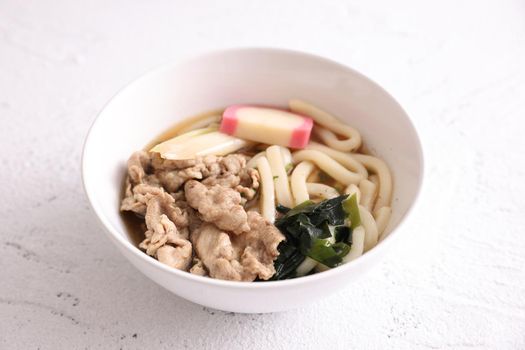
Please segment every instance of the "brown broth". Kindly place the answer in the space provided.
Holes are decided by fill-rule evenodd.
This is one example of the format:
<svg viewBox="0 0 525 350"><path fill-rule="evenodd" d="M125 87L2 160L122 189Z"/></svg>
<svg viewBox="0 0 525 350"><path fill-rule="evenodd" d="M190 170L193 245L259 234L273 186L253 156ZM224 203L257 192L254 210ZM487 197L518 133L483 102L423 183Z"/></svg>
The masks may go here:
<svg viewBox="0 0 525 350"><path fill-rule="evenodd" d="M137 247L145 238L146 224L145 226L144 218L139 216L135 213L125 211L127 212L121 212L121 216L125 225L128 236L132 243Z"/></svg>
<svg viewBox="0 0 525 350"><path fill-rule="evenodd" d="M211 117L217 115L222 115L223 109L218 109L196 115L185 119L175 124L164 132L157 136L144 147L144 150L148 150L152 148L156 145L169 139L179 135L182 131L190 125L206 118ZM188 129L184 131L189 131Z"/></svg>

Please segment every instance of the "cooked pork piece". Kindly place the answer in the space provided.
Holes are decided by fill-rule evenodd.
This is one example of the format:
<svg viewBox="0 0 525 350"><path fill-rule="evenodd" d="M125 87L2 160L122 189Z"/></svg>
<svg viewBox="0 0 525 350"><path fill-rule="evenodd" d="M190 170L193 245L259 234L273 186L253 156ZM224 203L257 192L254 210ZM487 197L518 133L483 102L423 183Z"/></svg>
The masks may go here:
<svg viewBox="0 0 525 350"><path fill-rule="evenodd" d="M219 157L210 155L192 160L162 160L158 155L153 157L152 165L158 180L168 192L176 192L188 179L195 179L200 180L212 177L223 177L227 175L231 178L235 175L239 174L242 168L247 163L245 157L240 155L229 155L225 157Z"/></svg>
<svg viewBox="0 0 525 350"><path fill-rule="evenodd" d="M235 175L240 174L245 167L247 161L246 156L239 154L230 154L219 160L222 175L223 174L231 174Z"/></svg>
<svg viewBox="0 0 525 350"><path fill-rule="evenodd" d="M277 228L268 222L256 212L248 212L248 219L250 226L250 230L237 236L222 231L212 224L205 223L190 235L197 255L209 272L210 277L228 280L245 281L252 281L258 278L266 280L272 277L275 272L273 261L278 255L277 245L285 238Z"/></svg>
<svg viewBox="0 0 525 350"><path fill-rule="evenodd" d="M157 251L157 259L161 262L171 267L182 270L187 270L188 266L191 261L192 253L192 247L190 242L185 240L181 240L178 245L175 243L171 244L167 244L161 247Z"/></svg>
<svg viewBox="0 0 525 350"><path fill-rule="evenodd" d="M188 240L188 213L175 205L175 199L161 187L157 177L152 171L152 162L150 156L147 152L141 151L133 153L128 162L128 172L129 176L126 181L125 197L121 204L121 210L134 212L145 217L147 229L144 240L139 246L148 254L156 257L160 261L174 268L186 270L192 258L192 249L191 244Z"/></svg>
<svg viewBox="0 0 525 350"><path fill-rule="evenodd" d="M171 217L179 222L180 229L178 229L175 223L164 213L165 209L163 201L164 197L173 199L169 194L163 192L162 196L156 196L150 197L146 204L147 208L145 218L147 230L145 233L146 238L140 243L139 247L145 250L148 255L156 256L158 260L172 267L184 270L188 268L192 258L192 247L188 239L189 232L186 228L187 224L187 218L181 219L183 217L176 215ZM172 214L176 213L176 211L180 212L180 208L175 208Z"/></svg>
<svg viewBox="0 0 525 350"><path fill-rule="evenodd" d="M196 230L192 232L191 237L196 254L202 262L209 272L210 277L221 279L238 281L242 280L242 267L236 258L238 255L234 250L231 242L230 237L227 233L223 232L214 225L209 223L205 223Z"/></svg>
<svg viewBox="0 0 525 350"><path fill-rule="evenodd" d="M241 204L241 197L239 193L232 189L218 185L219 184L209 187L195 180L191 180L185 183L185 193L188 204L199 212L203 220L207 222L214 223L218 228L238 234L248 231L250 227L247 222L247 215Z"/></svg>
<svg viewBox="0 0 525 350"><path fill-rule="evenodd" d="M257 170L249 168L251 169L242 169L237 176L236 174L228 173L216 176L211 176L203 180L202 184L209 186L220 185L224 187L230 187L240 193L243 199L242 204L249 200L253 199L259 187L259 174Z"/></svg>
<svg viewBox="0 0 525 350"><path fill-rule="evenodd" d="M150 154L145 151L137 151L132 154L127 163L129 176L134 184L142 183L148 171L151 166L151 161Z"/></svg>
<svg viewBox="0 0 525 350"><path fill-rule="evenodd" d="M145 236L139 247L165 264L178 269L187 270L194 274L229 280L252 281L257 278L268 279L275 273L273 261L278 255L277 246L284 238L278 229L255 212L247 212L242 205L255 197L259 186L259 174L257 170L246 168L246 155L232 154L224 157L206 156L191 160L163 160L158 154L141 151L133 153L128 162L128 177L126 181L125 195L120 207L124 211L131 211L145 218L146 227ZM190 235L193 245L189 240Z"/></svg>
<svg viewBox="0 0 525 350"><path fill-rule="evenodd" d="M146 206L147 198L160 194L165 191L160 187L155 185L143 184L139 184L132 187L129 177L126 182L125 196L121 203L121 211L131 211L143 216L146 214Z"/></svg>
<svg viewBox="0 0 525 350"><path fill-rule="evenodd" d="M193 264L189 271L191 273L197 275L203 276L207 276L208 274L204 265L200 259L196 257L194 257L193 262Z"/></svg>
<svg viewBox="0 0 525 350"><path fill-rule="evenodd" d="M279 253L277 248L280 242L285 239L284 235L272 224L265 219L257 212L251 211L248 214L248 222L250 229L247 233L232 237L232 241L234 245L242 250L241 261L245 271L245 276L247 275L254 280L256 276L264 280L271 278L275 272L273 262Z"/></svg>
<svg viewBox="0 0 525 350"><path fill-rule="evenodd" d="M148 213L154 213L154 215L158 215L162 213L166 214L169 219L175 224L178 229L181 229L187 227L189 223L188 220L188 214L179 207L175 206L175 201L173 197L169 194L164 191L157 195L147 195L148 199L147 205L146 220L146 225L148 222Z"/></svg>
<svg viewBox="0 0 525 350"><path fill-rule="evenodd" d="M240 177L236 175L232 174L227 174L223 176L212 176L208 177L202 181L202 185L203 184L210 187L215 185L219 185L224 187L233 188L234 188L240 184Z"/></svg>

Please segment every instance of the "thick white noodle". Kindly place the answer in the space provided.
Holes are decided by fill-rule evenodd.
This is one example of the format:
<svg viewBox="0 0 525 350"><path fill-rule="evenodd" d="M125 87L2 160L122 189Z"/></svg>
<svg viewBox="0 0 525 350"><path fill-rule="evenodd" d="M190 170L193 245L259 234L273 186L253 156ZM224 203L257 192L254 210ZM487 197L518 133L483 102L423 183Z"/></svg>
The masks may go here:
<svg viewBox="0 0 525 350"><path fill-rule="evenodd" d="M329 146L341 151L352 151L358 149L361 144L361 136L357 130L339 121L336 117L317 107L301 100L294 99L289 101L289 107L291 111L311 117L316 123L339 135L346 137L344 140L340 140L334 135L320 135L321 139Z"/></svg>
<svg viewBox="0 0 525 350"><path fill-rule="evenodd" d="M378 209L374 214L375 219L379 236L379 240L382 240L384 237L386 227L390 219L392 211L391 207L386 206Z"/></svg>
<svg viewBox="0 0 525 350"><path fill-rule="evenodd" d="M296 166L292 173L291 178L291 187L293 196L295 201L295 205L301 204L305 201L309 200L309 196L308 191L306 184L306 180L309 175L315 168L314 164L308 161L303 161Z"/></svg>
<svg viewBox="0 0 525 350"><path fill-rule="evenodd" d="M352 235L352 244L349 253L343 258L343 262L346 263L355 259L359 257L363 254L364 250L365 234L365 230L362 226L358 226L353 230Z"/></svg>
<svg viewBox="0 0 525 350"><path fill-rule="evenodd" d="M222 117L221 115L211 115L198 120L190 124L185 126L178 131L179 135L180 134L200 128L206 127L213 123L219 123Z"/></svg>
<svg viewBox="0 0 525 350"><path fill-rule="evenodd" d="M299 278L299 276L303 276L310 272L318 263L318 262L309 257L306 257L304 261L297 267L296 272L296 274Z"/></svg>
<svg viewBox="0 0 525 350"><path fill-rule="evenodd" d="M366 235L365 234L364 252L368 251L376 245L378 241L378 232L375 220L371 213L365 208L361 205L359 205L359 213L361 221L361 225L364 227Z"/></svg>
<svg viewBox="0 0 525 350"><path fill-rule="evenodd" d="M277 203L289 208L293 207L293 201L288 180L288 176L283 161L283 156L282 152L281 147L276 145L269 146L266 151L266 156L270 165L271 170L274 182L275 191L277 200Z"/></svg>
<svg viewBox="0 0 525 350"><path fill-rule="evenodd" d="M351 154L346 153L338 151L314 141L312 141L307 145L306 149L320 151L326 154L331 157L345 167L350 170L361 175L364 179L369 175L366 169L360 162L353 158Z"/></svg>
<svg viewBox="0 0 525 350"><path fill-rule="evenodd" d="M263 151L256 154L247 162L246 167L249 168L256 168L257 166L257 162L259 158L266 155L266 153L267 152Z"/></svg>
<svg viewBox="0 0 525 350"><path fill-rule="evenodd" d="M357 154L352 154L353 157L360 162L370 171L378 175L379 179L379 188L376 202L373 209L374 211L382 207L391 205L390 204L392 192L392 179L390 171L387 166L385 162L378 158L369 155Z"/></svg>
<svg viewBox="0 0 525 350"><path fill-rule="evenodd" d="M377 190L376 185L372 182L366 179L364 179L359 183L359 187L361 194L361 200L358 202L369 211L372 211L373 206L376 196Z"/></svg>
<svg viewBox="0 0 525 350"><path fill-rule="evenodd" d="M261 183L261 202L260 204L262 216L270 222L273 223L275 220L275 196L274 183L271 170L270 165L266 157L262 156L257 161L257 167L260 175Z"/></svg>
<svg viewBox="0 0 525 350"><path fill-rule="evenodd" d="M339 192L334 188L330 186L324 184L318 183L306 183L308 193L310 197L315 197L320 198L324 200L333 198L339 196Z"/></svg>
<svg viewBox="0 0 525 350"><path fill-rule="evenodd" d="M356 195L357 203L360 203L361 193L358 187L354 184L349 184L351 185L347 186L344 192L345 194L352 195L355 193Z"/></svg>
<svg viewBox="0 0 525 350"><path fill-rule="evenodd" d="M327 145L337 150L351 152L356 150L360 146L354 147L356 146L350 146L349 141L353 139L348 139L342 140L337 137L336 133L323 127L317 124L312 130L313 134L319 138ZM350 137L349 131L344 136Z"/></svg>
<svg viewBox="0 0 525 350"><path fill-rule="evenodd" d="M306 160L314 163L326 173L337 181L344 185L348 185L352 183L357 184L362 180L362 176L356 173L350 171L329 156L322 152L314 150L303 150L292 153L294 164Z"/></svg>
<svg viewBox="0 0 525 350"><path fill-rule="evenodd" d="M292 157L291 152L288 148L281 146L279 146L281 150L282 154L283 162L285 166L285 167L292 163Z"/></svg>

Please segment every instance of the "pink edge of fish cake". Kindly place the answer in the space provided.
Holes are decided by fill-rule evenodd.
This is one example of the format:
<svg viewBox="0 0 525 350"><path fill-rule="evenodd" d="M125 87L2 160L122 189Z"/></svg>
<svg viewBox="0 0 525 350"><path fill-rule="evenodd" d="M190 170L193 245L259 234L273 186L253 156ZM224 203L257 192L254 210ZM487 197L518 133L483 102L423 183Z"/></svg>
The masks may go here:
<svg viewBox="0 0 525 350"><path fill-rule="evenodd" d="M313 125L313 121L311 118L303 116L304 121L302 125L295 129L294 129L289 143L289 147L299 149L305 148L309 141L311 132Z"/></svg>
<svg viewBox="0 0 525 350"><path fill-rule="evenodd" d="M223 113L219 131L226 134L230 135L234 135L238 124L237 110L242 108L246 106L240 105L233 105L226 108Z"/></svg>

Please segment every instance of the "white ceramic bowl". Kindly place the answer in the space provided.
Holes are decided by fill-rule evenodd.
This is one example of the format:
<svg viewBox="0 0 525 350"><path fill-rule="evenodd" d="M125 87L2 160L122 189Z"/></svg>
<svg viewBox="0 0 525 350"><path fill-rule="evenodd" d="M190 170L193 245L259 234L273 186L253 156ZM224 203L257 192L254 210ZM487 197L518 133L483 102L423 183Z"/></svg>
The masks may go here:
<svg viewBox="0 0 525 350"><path fill-rule="evenodd" d="M350 68L329 60L309 54L277 49L235 49L213 52L180 62L165 65L141 77L124 88L106 105L94 123L85 142L82 169L85 190L93 209L109 237L127 259L149 278L179 296L202 305L227 311L251 313L272 312L298 307L340 289L378 263L389 250L393 241L399 239L402 234L400 227L414 205L422 184L423 162L421 145L410 119L396 101L378 85ZM355 261L325 272L290 280L255 283L223 281L194 275L171 268L148 256L131 243L119 213L120 191L125 172L125 163L132 152L141 149L151 140L179 120L206 111L239 103L252 103L285 106L290 98L301 98L331 112L359 130L370 149L389 164L394 177L393 215L388 228L389 235L374 248Z"/></svg>

